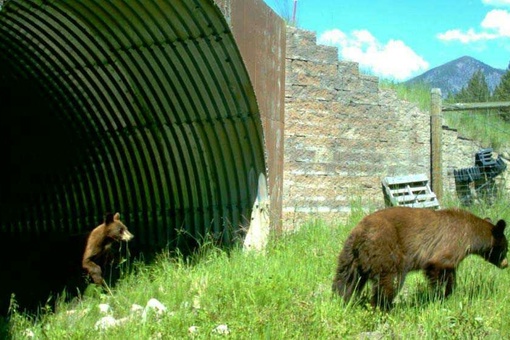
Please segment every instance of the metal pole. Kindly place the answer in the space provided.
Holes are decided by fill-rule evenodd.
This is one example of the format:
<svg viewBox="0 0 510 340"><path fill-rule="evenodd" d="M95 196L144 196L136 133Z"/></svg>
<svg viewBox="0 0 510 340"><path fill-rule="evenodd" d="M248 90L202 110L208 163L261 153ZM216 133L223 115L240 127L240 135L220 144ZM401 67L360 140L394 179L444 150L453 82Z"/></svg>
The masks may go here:
<svg viewBox="0 0 510 340"><path fill-rule="evenodd" d="M292 18L292 22L293 26L296 26L296 18L297 4L297 0L294 0L293 14Z"/></svg>
<svg viewBox="0 0 510 340"><path fill-rule="evenodd" d="M436 196L440 203L443 195L442 164L442 100L441 91L438 87L431 90L431 108L430 112L431 118L430 122L431 136L431 174L432 190L436 195Z"/></svg>

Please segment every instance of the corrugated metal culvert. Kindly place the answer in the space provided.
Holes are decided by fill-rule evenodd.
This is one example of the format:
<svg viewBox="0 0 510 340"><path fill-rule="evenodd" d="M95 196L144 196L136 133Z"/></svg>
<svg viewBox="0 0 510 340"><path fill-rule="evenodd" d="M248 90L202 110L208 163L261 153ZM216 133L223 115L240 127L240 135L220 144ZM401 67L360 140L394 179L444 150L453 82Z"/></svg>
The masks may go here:
<svg viewBox="0 0 510 340"><path fill-rule="evenodd" d="M0 12L0 133L4 175L0 178L0 225L2 234L36 235L54 233L73 235L83 234L99 223L105 210L118 210L141 247L172 247L210 232L227 244L243 225L248 225L256 195L259 175L266 172L261 120L251 83L228 24L212 0L105 1L101 0L78 1L74 0L45 1L6 0Z"/></svg>

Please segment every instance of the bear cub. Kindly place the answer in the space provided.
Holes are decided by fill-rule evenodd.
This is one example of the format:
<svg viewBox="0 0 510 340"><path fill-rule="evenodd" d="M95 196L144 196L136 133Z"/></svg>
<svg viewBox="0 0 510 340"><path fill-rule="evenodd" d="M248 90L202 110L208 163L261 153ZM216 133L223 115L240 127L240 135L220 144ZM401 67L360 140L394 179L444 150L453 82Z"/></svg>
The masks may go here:
<svg viewBox="0 0 510 340"><path fill-rule="evenodd" d="M504 233L506 224L503 219L494 224L488 219L482 219L469 212L458 209L433 210L423 208L391 207L368 215L362 219L349 235L338 257L338 263L332 287L334 292L343 297L345 301L349 301L353 295L361 292L368 280L372 283L371 305L386 310L391 308L392 302L405 280L406 274L412 271L422 270L435 291L445 297L451 294L455 283L456 269L461 261L470 254L476 254L500 268L508 267L507 254L508 243Z"/></svg>
<svg viewBox="0 0 510 340"><path fill-rule="evenodd" d="M104 264L108 259L112 243L123 241L129 242L134 236L129 231L127 227L120 221L120 214L118 213L107 213L104 219L104 223L94 228L88 237L82 261L82 266L90 276L95 284L103 285L104 281L100 264Z"/></svg>

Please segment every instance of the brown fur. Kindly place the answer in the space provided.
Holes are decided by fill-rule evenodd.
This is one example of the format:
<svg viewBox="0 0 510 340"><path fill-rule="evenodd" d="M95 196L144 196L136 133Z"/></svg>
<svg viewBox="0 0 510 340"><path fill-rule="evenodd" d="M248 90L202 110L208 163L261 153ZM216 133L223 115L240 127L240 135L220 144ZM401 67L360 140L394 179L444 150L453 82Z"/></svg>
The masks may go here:
<svg viewBox="0 0 510 340"><path fill-rule="evenodd" d="M104 223L93 229L88 238L82 261L82 266L87 272L95 283L99 285L105 284L104 283L101 266L97 263L109 256L110 249L113 242L128 241L132 239L133 235L128 230L126 226L121 222L119 213L114 214L108 213L105 217Z"/></svg>
<svg viewBox="0 0 510 340"><path fill-rule="evenodd" d="M432 286L446 296L450 295L455 284L456 268L465 257L471 254L477 254L501 268L505 268L508 264L506 257L508 243L504 235L505 221L501 220L495 225L488 219L482 219L466 211L455 209L436 210L402 207L393 207L376 212L365 217L350 233L338 258L338 264L332 290L340 295L347 301L356 293L360 293L369 279L373 284L372 305L387 309L391 308L391 303L403 284L407 273L417 270L423 270Z"/></svg>

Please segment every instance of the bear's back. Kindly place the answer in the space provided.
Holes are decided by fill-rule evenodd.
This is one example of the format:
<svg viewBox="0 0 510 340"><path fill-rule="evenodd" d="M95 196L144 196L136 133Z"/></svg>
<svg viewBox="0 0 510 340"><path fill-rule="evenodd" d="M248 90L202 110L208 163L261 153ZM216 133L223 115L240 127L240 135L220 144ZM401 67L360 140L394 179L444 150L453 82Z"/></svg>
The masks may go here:
<svg viewBox="0 0 510 340"><path fill-rule="evenodd" d="M372 241L374 248L382 240L393 243L404 255L409 269L422 267L429 261L439 258L446 258L451 257L451 262L457 264L466 256L474 239L485 238L490 238L490 224L466 211L454 209L434 210L421 208L399 207L394 207L381 210L365 217L358 225L358 233L361 232Z"/></svg>

